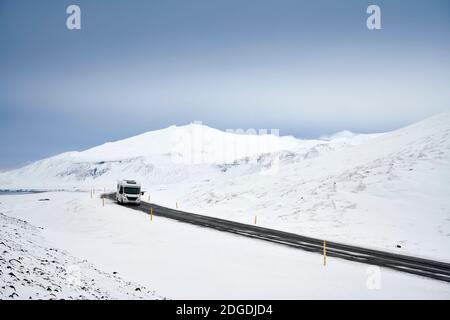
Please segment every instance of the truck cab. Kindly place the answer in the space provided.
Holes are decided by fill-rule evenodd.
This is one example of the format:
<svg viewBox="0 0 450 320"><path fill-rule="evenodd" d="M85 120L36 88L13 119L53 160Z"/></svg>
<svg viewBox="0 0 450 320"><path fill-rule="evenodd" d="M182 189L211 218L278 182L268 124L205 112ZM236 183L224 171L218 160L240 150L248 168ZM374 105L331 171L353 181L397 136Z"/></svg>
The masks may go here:
<svg viewBox="0 0 450 320"><path fill-rule="evenodd" d="M139 205L141 196L144 192L141 192L141 185L134 180L121 180L117 182L116 198L117 202L121 204L134 204Z"/></svg>

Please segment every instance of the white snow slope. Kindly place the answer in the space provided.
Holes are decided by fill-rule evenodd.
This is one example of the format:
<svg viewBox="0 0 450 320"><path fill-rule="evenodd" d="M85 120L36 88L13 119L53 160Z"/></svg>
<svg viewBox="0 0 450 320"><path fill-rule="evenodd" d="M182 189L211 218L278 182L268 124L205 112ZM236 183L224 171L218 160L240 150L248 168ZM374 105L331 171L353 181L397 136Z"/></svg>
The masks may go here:
<svg viewBox="0 0 450 320"><path fill-rule="evenodd" d="M154 291L150 291L143 286L125 280L115 272L109 273L99 270L86 260L79 259L62 250L50 245L41 234L42 229L34 226L23 220L7 216L0 212L0 300L9 299L161 299Z"/></svg>
<svg viewBox="0 0 450 320"><path fill-rule="evenodd" d="M0 174L0 188L102 188L112 189L118 178L134 178L140 180L148 191L153 202L174 207L177 201L181 209L252 224L255 214L259 225L327 239L450 261L450 199L449 195L450 167L450 113L444 113L394 131L381 134L362 135L345 132L317 140L302 140L291 137L253 136L223 132L197 124L154 131L124 140L106 144L81 152L70 152L37 162L20 169Z"/></svg>

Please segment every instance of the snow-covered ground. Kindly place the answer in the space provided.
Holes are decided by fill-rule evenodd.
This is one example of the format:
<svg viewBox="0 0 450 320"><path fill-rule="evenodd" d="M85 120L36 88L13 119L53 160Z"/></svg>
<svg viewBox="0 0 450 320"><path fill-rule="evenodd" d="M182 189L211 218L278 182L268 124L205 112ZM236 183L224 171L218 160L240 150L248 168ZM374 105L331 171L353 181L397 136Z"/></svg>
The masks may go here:
<svg viewBox="0 0 450 320"><path fill-rule="evenodd" d="M41 228L32 225L25 221L0 213L0 300L5 299L162 299L154 291L150 291L142 285L124 280L116 271L109 273L100 270L86 260L82 260L71 255L65 251L57 248L59 242L53 246L43 237Z"/></svg>
<svg viewBox="0 0 450 320"><path fill-rule="evenodd" d="M270 243L182 223L155 216L152 222L145 213L132 210L107 201L104 207L97 194L92 200L89 192L54 192L50 193L19 195L0 195L1 249L9 252L2 254L0 278L1 285L9 288L0 290L4 298L16 292L21 298L47 298L56 296L95 298L102 297L129 297L126 293L154 299L153 292L146 291L143 286L154 289L157 293L170 298L203 299L311 299L315 298L392 299L450 299L450 287L447 283L382 268L378 271L371 266L328 257L327 266L323 266L321 255ZM79 266L77 279L81 279L86 291L66 286L68 265ZM120 279L117 275L141 285L127 283ZM13 272L21 281L12 279L8 272ZM138 286L143 291L134 291ZM12 283L16 290L8 286ZM53 290L47 292L47 286Z"/></svg>

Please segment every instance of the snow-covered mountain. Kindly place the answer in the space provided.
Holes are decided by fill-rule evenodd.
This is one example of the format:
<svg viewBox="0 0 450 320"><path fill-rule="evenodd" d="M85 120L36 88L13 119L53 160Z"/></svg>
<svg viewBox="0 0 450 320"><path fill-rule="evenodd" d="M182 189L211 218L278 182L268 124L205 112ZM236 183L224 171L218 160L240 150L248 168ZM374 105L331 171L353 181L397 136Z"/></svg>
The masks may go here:
<svg viewBox="0 0 450 320"><path fill-rule="evenodd" d="M346 131L314 140L302 140L290 136L254 135L224 132L198 124L169 128L145 133L128 139L112 142L81 152L70 152L36 162L20 169L0 174L0 188L102 188L113 189L117 179L132 178L140 180L154 202L173 207L176 201L184 210L250 223L258 216L258 224L312 236L440 258L450 259L450 187L450 113L444 113L391 132L376 134L357 134Z"/></svg>
<svg viewBox="0 0 450 320"><path fill-rule="evenodd" d="M111 187L117 179L130 178L138 179L146 186L163 184L209 180L220 176L241 175L247 171L252 172L261 168L267 160L282 153L287 157L299 157L310 158L335 149L341 146L358 144L377 135L358 135L352 134L344 139L340 136L336 139L318 140L300 140L290 136L279 137L273 134L260 134L256 132L236 133L220 131L201 124L192 124L184 126L172 126L162 130L152 131L126 139L108 143L80 152L68 152L47 159L41 160L19 169L0 174L0 188L50 188ZM240 170L228 170L238 166Z"/></svg>

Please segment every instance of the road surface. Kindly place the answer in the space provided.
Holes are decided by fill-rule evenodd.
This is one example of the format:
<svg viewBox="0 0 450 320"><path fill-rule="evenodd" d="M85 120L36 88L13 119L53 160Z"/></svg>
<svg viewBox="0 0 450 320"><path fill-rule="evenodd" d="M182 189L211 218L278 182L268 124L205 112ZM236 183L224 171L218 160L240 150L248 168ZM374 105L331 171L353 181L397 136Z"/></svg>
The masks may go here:
<svg viewBox="0 0 450 320"><path fill-rule="evenodd" d="M140 206L132 205L127 206L129 209L142 211L150 215L150 208L152 208L152 214L186 223L214 229L221 231L272 242L312 252L323 254L324 244L324 240L252 225L201 215L191 213L173 209L142 201ZM448 263L376 250L328 241L326 241L326 255L329 257L335 257L358 262L385 267L435 279L450 282L450 264ZM115 201L115 193L101 195Z"/></svg>

